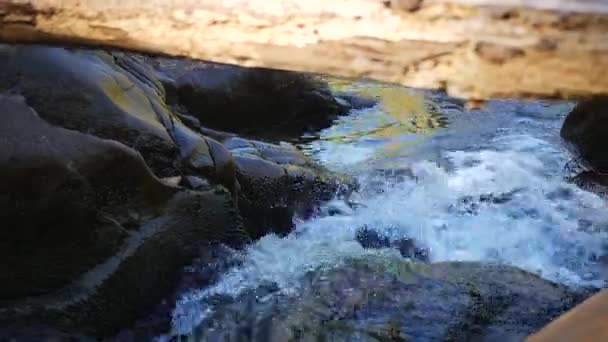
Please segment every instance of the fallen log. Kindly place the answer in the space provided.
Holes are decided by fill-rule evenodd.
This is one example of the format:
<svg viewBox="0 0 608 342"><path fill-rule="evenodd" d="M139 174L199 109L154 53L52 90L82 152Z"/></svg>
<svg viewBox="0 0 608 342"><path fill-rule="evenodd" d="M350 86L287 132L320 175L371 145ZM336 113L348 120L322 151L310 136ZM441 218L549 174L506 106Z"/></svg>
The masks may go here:
<svg viewBox="0 0 608 342"><path fill-rule="evenodd" d="M608 3L604 0L553 0L545 1L499 0L248 0L0 0L0 41L15 43L44 43L104 46L193 58L209 61L373 79L416 87L446 89L450 94L471 99L483 99L495 97L536 97L563 98L608 94L608 78L604 74L608 67Z"/></svg>
<svg viewBox="0 0 608 342"><path fill-rule="evenodd" d="M530 336L526 342L551 342L562 341L593 342L608 341L608 290L602 290L565 314L561 316L549 324L536 334Z"/></svg>

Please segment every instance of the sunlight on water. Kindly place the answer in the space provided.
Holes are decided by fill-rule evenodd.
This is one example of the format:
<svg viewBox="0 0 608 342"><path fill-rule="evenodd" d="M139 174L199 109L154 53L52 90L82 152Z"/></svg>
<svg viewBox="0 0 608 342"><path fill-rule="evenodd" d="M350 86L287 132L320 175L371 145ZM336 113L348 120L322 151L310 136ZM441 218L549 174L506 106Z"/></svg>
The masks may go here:
<svg viewBox="0 0 608 342"><path fill-rule="evenodd" d="M269 235L259 240L241 254L242 264L226 272L215 286L191 292L178 302L173 319L175 333L187 333L209 313L212 307L205 299L217 294L233 296L262 284L273 283L282 291L298 291L298 278L310 270L320 267L335 267L347 258L375 255L400 255L393 249L365 250L356 240L356 232L364 226L392 238L413 238L419 246L428 249L431 261L483 261L513 265L538 274L545 278L571 285L605 286L606 268L597 261L598 256L608 254L608 246L602 244L608 236L608 213L603 199L566 182L563 167L568 160L556 139L557 129L568 107L561 104L546 108L535 103L523 104L499 103L487 110L501 111L502 119L479 125L479 129L456 130L458 120L470 120L470 113L459 112L460 117L451 118L455 126L420 141L420 133L412 134L388 130L383 136L376 136L378 117L387 115L382 108L362 110L338 121L335 126L321 133L321 138L309 144L305 150L332 169L348 170L360 180L361 190L350 199L358 204L352 207L338 199L325 205L327 214L298 224L295 232L285 238ZM385 173L377 173L379 165L386 171L387 165L400 167L402 177L387 177ZM548 114L536 117L529 115L540 108ZM387 157L384 152L393 148L401 152ZM389 164L371 164L384 158L393 160ZM422 151L417 158L409 158L410 151ZM405 145L394 145L396 138ZM483 117L474 117L474 121L481 122Z"/></svg>
<svg viewBox="0 0 608 342"><path fill-rule="evenodd" d="M351 115L339 118L334 126L324 131L316 145L315 143L308 147L313 149L319 144L327 145L333 143L338 149L349 149L345 145L363 139L370 143L377 141L389 141L362 152L366 157L371 153L375 159L391 158L406 155L410 147L422 141L440 127L446 125L442 121L437 106L426 100L425 94L421 91L374 82L353 82L341 79L332 78L328 80L330 87L334 93L343 93L377 100L378 104L374 107L354 111Z"/></svg>

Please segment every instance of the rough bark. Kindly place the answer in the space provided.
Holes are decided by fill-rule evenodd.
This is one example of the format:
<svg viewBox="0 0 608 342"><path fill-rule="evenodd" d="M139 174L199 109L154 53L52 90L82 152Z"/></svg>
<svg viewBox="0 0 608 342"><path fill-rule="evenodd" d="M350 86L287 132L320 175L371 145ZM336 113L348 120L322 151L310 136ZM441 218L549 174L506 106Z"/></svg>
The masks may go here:
<svg viewBox="0 0 608 342"><path fill-rule="evenodd" d="M225 63L322 73L350 77L364 77L416 87L443 88L453 95L474 99L509 96L522 97L569 97L608 94L608 78L603 74L608 68L608 3L604 0L551 0L547 1L501 0L248 0L0 0L0 41L98 45L172 55Z"/></svg>

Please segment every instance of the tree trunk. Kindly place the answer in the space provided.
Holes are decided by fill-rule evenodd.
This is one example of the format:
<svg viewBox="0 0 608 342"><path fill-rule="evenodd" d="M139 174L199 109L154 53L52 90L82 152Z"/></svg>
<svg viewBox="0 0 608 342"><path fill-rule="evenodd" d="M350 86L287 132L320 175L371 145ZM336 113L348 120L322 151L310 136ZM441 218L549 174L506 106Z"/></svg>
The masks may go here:
<svg viewBox="0 0 608 342"><path fill-rule="evenodd" d="M604 0L451 0L186 0L0 0L0 40L15 43L44 43L104 46L235 64L320 73L350 77L363 77L417 87L446 89L450 94L471 99L483 99L495 97L555 97L562 98L608 94L608 3Z"/></svg>

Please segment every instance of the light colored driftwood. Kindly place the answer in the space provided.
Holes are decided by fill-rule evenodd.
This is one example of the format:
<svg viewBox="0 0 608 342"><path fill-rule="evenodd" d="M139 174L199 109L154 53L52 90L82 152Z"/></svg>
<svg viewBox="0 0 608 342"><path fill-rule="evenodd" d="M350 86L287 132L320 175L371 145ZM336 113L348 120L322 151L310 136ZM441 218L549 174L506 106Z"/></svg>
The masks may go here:
<svg viewBox="0 0 608 342"><path fill-rule="evenodd" d="M0 40L11 42L44 42L109 46L227 63L322 73L350 77L364 77L416 87L446 88L450 94L475 99L506 96L568 97L608 94L608 6L607 0L391 0L48 0L0 0Z"/></svg>
<svg viewBox="0 0 608 342"><path fill-rule="evenodd" d="M531 336L526 340L529 342L557 342L561 341L568 342L572 341L581 342L603 342L608 341L608 290L602 290L602 291L588 299L584 302L560 317L535 334Z"/></svg>

